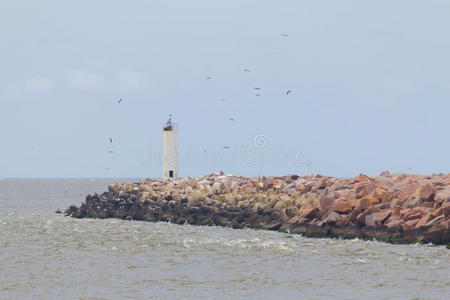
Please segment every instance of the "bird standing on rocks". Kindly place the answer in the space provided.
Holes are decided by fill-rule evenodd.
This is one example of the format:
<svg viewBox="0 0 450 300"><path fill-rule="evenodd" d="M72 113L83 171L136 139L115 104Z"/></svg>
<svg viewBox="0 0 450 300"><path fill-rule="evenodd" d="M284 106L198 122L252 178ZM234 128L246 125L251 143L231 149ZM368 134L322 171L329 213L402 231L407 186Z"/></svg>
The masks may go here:
<svg viewBox="0 0 450 300"><path fill-rule="evenodd" d="M292 91L291 90L287 90L286 93L286 95L289 95Z"/></svg>

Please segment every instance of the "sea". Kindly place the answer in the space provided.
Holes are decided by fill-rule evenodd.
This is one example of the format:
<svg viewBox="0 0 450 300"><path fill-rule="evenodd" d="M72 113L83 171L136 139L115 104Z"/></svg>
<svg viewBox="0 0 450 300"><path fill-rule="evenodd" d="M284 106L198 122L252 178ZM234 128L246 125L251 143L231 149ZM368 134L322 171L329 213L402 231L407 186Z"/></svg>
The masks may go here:
<svg viewBox="0 0 450 300"><path fill-rule="evenodd" d="M106 191L109 183L123 182L129 179L0 179L0 299L450 299L450 251L445 246L423 245L395 245L374 241L307 238L297 235L259 230L222 228L214 226L179 225L162 222L129 221L116 219L76 219L55 213L58 209L63 211L71 204L80 205L87 194Z"/></svg>

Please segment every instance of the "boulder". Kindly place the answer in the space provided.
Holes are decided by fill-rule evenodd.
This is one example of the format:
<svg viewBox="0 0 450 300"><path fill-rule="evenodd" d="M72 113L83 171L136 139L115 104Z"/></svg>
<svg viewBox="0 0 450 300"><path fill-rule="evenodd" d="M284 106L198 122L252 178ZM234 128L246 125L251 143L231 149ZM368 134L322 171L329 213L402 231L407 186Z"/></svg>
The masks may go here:
<svg viewBox="0 0 450 300"><path fill-rule="evenodd" d="M421 205L422 203L422 202L421 198L413 196L412 196L406 200L402 206L404 208L413 208Z"/></svg>
<svg viewBox="0 0 450 300"><path fill-rule="evenodd" d="M366 197L362 197L359 201L359 205L362 209L366 209L374 205L379 204L379 200L377 198L370 196L364 196Z"/></svg>
<svg viewBox="0 0 450 300"><path fill-rule="evenodd" d="M437 190L435 185L431 184L432 183L428 183L420 187L419 192L419 196L421 200L425 202L428 201L433 201L434 195L435 195Z"/></svg>
<svg viewBox="0 0 450 300"><path fill-rule="evenodd" d="M361 197L366 196L373 193L377 188L377 184L373 182L370 182L366 183L362 183L358 185L355 191L356 191L357 196Z"/></svg>
<svg viewBox="0 0 450 300"><path fill-rule="evenodd" d="M329 195L325 195L319 200L321 210L323 210L327 211L333 209L333 207L335 203L335 199L334 197Z"/></svg>
<svg viewBox="0 0 450 300"><path fill-rule="evenodd" d="M303 206L300 211L299 216L301 218L306 218L310 219L314 218L315 214L318 212L318 208L316 207L309 207Z"/></svg>
<svg viewBox="0 0 450 300"><path fill-rule="evenodd" d="M377 187L372 193L372 196L376 198L381 200L382 202L386 202L390 201L389 197L386 197L387 193L387 190L381 187Z"/></svg>
<svg viewBox="0 0 450 300"><path fill-rule="evenodd" d="M435 200L438 202L450 202L450 187L445 188L437 192L435 196Z"/></svg>
<svg viewBox="0 0 450 300"><path fill-rule="evenodd" d="M401 226L405 221L399 218L395 218L391 219L388 219L388 220L385 225L386 225L386 227L392 231L397 231L401 229Z"/></svg>
<svg viewBox="0 0 450 300"><path fill-rule="evenodd" d="M418 229L425 226L433 217L431 213L429 213L427 214L421 218L417 224L416 223L415 229Z"/></svg>
<svg viewBox="0 0 450 300"><path fill-rule="evenodd" d="M339 214L335 212L332 211L328 213L328 215L317 225L321 226L325 224L334 224L342 219L342 216Z"/></svg>
<svg viewBox="0 0 450 300"><path fill-rule="evenodd" d="M380 208L376 206L372 206L368 208L356 217L356 220L363 224L365 224L365 217L373 213L381 211L380 210Z"/></svg>
<svg viewBox="0 0 450 300"><path fill-rule="evenodd" d="M446 218L442 215L439 216L434 218L427 223L426 222L425 227L431 227L437 225L445 219Z"/></svg>
<svg viewBox="0 0 450 300"><path fill-rule="evenodd" d="M407 232L412 231L414 230L416 225L419 221L418 219L413 219L415 220L411 220L407 221L401 225L403 231Z"/></svg>
<svg viewBox="0 0 450 300"><path fill-rule="evenodd" d="M365 216L365 222L366 226L373 227L377 227L381 226L386 219L390 216L391 212L387 210L386 211L376 212L369 215Z"/></svg>
<svg viewBox="0 0 450 300"><path fill-rule="evenodd" d="M348 213L352 211L352 206L349 202L342 199L339 199L334 205L333 211L337 212L338 213Z"/></svg>
<svg viewBox="0 0 450 300"><path fill-rule="evenodd" d="M406 201L410 196L414 195L419 188L421 186L417 183L411 183L402 182L398 183L393 187L394 191L394 197L399 199L401 201Z"/></svg>
<svg viewBox="0 0 450 300"><path fill-rule="evenodd" d="M446 218L450 213L450 202L447 202L443 204L442 203L441 207L440 207L434 211L432 215L436 217L442 215L444 215Z"/></svg>
<svg viewBox="0 0 450 300"><path fill-rule="evenodd" d="M446 220L442 222L438 225L441 227L447 232L450 231L450 220Z"/></svg>
<svg viewBox="0 0 450 300"><path fill-rule="evenodd" d="M372 178L364 174L359 174L359 175L354 178L353 177L353 182L358 183L365 182L369 182L373 179Z"/></svg>
<svg viewBox="0 0 450 300"><path fill-rule="evenodd" d="M391 214L394 216L400 216L401 208L401 206L397 205L394 209L393 207Z"/></svg>

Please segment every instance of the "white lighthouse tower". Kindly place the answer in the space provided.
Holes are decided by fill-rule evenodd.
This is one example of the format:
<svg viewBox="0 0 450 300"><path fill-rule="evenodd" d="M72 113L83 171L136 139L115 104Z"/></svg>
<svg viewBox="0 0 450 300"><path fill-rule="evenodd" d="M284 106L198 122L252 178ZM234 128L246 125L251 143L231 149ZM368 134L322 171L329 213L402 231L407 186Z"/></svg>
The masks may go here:
<svg viewBox="0 0 450 300"><path fill-rule="evenodd" d="M165 180L171 178L178 177L178 143L177 124L173 123L171 119L172 115L169 115L169 119L163 126L163 132L162 167L162 179Z"/></svg>

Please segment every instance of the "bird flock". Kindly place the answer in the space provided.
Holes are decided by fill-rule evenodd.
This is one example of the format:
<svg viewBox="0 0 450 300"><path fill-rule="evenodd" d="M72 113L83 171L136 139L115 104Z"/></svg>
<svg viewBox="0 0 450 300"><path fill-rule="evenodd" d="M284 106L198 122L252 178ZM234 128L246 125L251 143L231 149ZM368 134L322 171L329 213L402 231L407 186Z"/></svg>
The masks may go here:
<svg viewBox="0 0 450 300"><path fill-rule="evenodd" d="M256 91L255 96L258 97L262 96L261 91L263 90L259 87L254 87L253 89ZM251 69L245 68L242 71L246 73L248 73L252 71ZM292 90L289 89L285 91L285 94L288 95L292 93ZM283 33L279 35L283 36L281 37L287 38L289 34ZM228 120L233 122L236 121L235 118L229 117ZM224 149L229 149L232 147L226 146L221 147ZM213 79L211 78L213 77L209 76L204 77L208 80ZM226 100L225 98L221 98L220 100L221 102L225 102ZM203 151L206 152L206 150Z"/></svg>
<svg viewBox="0 0 450 300"><path fill-rule="evenodd" d="M262 93L262 88L258 87L254 87L252 88L256 91L255 96L258 97L262 96L261 91ZM242 70L244 73L248 73L252 71L251 69L245 68ZM283 33L279 35L285 38L287 38L289 34ZM229 117L228 120L232 122L236 121L236 119L232 117ZM292 90L288 89L290 90L285 91L285 94L288 95L292 93ZM119 104L123 102L123 98L121 98L116 102ZM109 143L112 145L113 141L112 137L109 137ZM213 78L210 76L206 76L205 78L206 80L210 80ZM229 149L232 147L228 146L224 146L221 148L225 149ZM113 154L116 152L113 150L109 150L108 153ZM220 101L222 102L226 102L226 98L221 98ZM206 150L202 151L206 153Z"/></svg>

